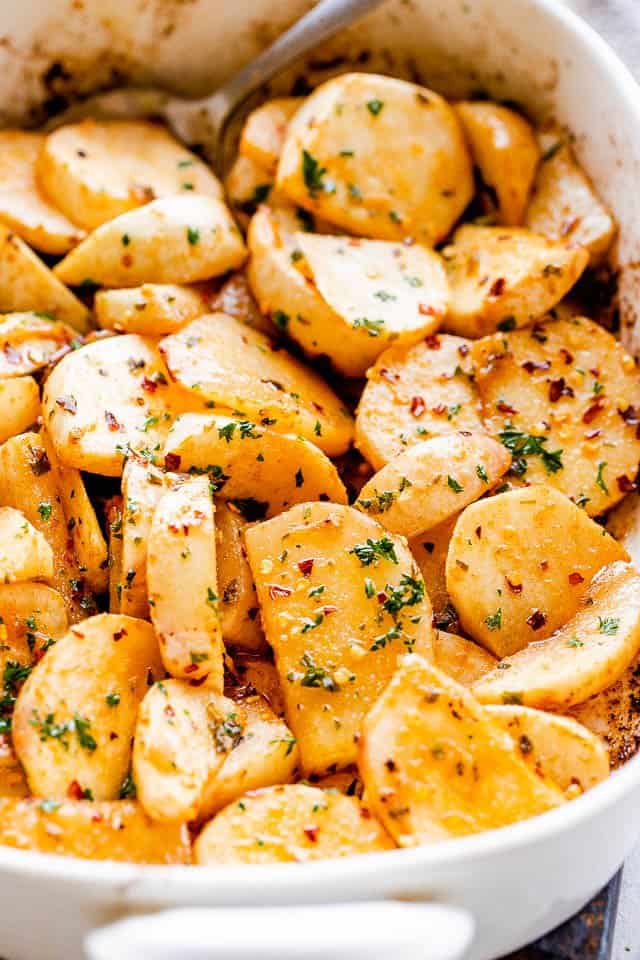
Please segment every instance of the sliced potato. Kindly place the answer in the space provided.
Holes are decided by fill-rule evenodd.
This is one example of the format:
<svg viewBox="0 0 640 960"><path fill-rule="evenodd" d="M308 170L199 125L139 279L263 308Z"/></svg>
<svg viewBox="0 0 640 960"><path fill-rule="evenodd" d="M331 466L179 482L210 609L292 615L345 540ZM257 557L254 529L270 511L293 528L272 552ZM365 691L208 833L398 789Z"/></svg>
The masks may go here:
<svg viewBox="0 0 640 960"><path fill-rule="evenodd" d="M248 115L242 130L238 148L240 154L249 158L275 178L279 157L284 143L289 122L304 101L298 97L272 99L263 104Z"/></svg>
<svg viewBox="0 0 640 960"><path fill-rule="evenodd" d="M154 512L147 548L147 573L148 597L152 622L157 632L163 661L168 672L174 676L192 680L207 680L208 686L221 691L223 683L223 647L217 590L214 508L206 477L193 477L164 493Z"/></svg>
<svg viewBox="0 0 640 960"><path fill-rule="evenodd" d="M564 625L579 610L584 590L600 568L617 560L627 560L626 552L609 534L562 494L544 484L511 491L470 505L459 517L450 543L446 567L447 588L465 632L499 657L515 653L537 640L542 640Z"/></svg>
<svg viewBox="0 0 640 960"><path fill-rule="evenodd" d="M175 140L165 127L143 121L98 121L86 119L78 123L66 124L47 136L40 152L37 165L37 173L40 184L59 209L72 221L89 230L159 197L190 191L218 199L222 196L221 186L209 167Z"/></svg>
<svg viewBox="0 0 640 960"><path fill-rule="evenodd" d="M68 632L68 618L63 597L56 591L42 583L24 583L0 585L0 674L4 678L8 661L21 666L30 666L42 657L43 653L56 641ZM14 696L18 684L12 681L9 685ZM7 683L3 681L6 689Z"/></svg>
<svg viewBox="0 0 640 960"><path fill-rule="evenodd" d="M274 651L285 700L287 721L299 744L303 773L323 773L330 767L345 767L355 761L356 741L364 715L389 680L400 653L415 647L431 653L431 610L422 579L403 540L388 535L378 523L349 507L326 503L301 504L275 518L247 529L245 535L248 557L255 580L266 637Z"/></svg>
<svg viewBox="0 0 640 960"><path fill-rule="evenodd" d="M461 430L479 431L483 429L477 397L471 377L472 370L469 357L470 343L464 339L447 335L435 335L414 346L394 346L384 352L367 374L367 383L361 395L356 418L355 445L377 471L405 449L428 438Z"/></svg>
<svg viewBox="0 0 640 960"><path fill-rule="evenodd" d="M314 443L293 434L277 433L256 423L224 415L184 414L174 425L167 438L164 460L176 470L209 473L219 496L237 503L240 509L247 504L247 517L258 519L279 513L296 503L322 499L343 503L347 502L346 492L333 463Z"/></svg>
<svg viewBox="0 0 640 960"><path fill-rule="evenodd" d="M282 717L285 712L285 705L278 670L271 659L252 653L234 650L233 668L234 673L241 688L245 689L248 694L258 693L267 703L276 716ZM235 697L238 687L234 687L231 692Z"/></svg>
<svg viewBox="0 0 640 960"><path fill-rule="evenodd" d="M10 736L6 735L0 735L0 798L23 798L29 796L29 789L21 766L15 754Z"/></svg>
<svg viewBox="0 0 640 960"><path fill-rule="evenodd" d="M640 401L640 375L632 359L614 337L599 325L581 316L542 324L531 330L496 335L473 344L472 355L477 370L476 379L487 428L507 445L514 455L513 471L530 483L541 481L562 490L595 517L611 507L631 489L640 456L640 437L636 436Z"/></svg>
<svg viewBox="0 0 640 960"><path fill-rule="evenodd" d="M431 438L411 447L397 456L380 470L364 485L354 506L377 519L388 530L409 537L413 537L438 525L458 514L460 510L492 489L511 466L511 455L501 443L482 433L472 434L465 432Z"/></svg>
<svg viewBox="0 0 640 960"><path fill-rule="evenodd" d="M570 146L556 137L549 147L538 170L531 200L526 212L525 222L529 228L552 239L578 244L589 251L592 264L597 264L603 257L611 245L616 229L616 224L610 212L598 197L590 181L576 161Z"/></svg>
<svg viewBox="0 0 640 960"><path fill-rule="evenodd" d="M189 397L172 384L155 340L131 334L96 341L65 356L56 366L46 382L43 397L43 416L57 455L63 464L107 476L120 476L126 457L132 452L141 452L152 463L160 459L163 444L172 421L184 409L201 409L202 405L196 396Z"/></svg>
<svg viewBox="0 0 640 960"><path fill-rule="evenodd" d="M38 386L35 380L29 376L23 376L0 380L0 443L4 443L9 438L28 430L36 421L40 414L40 395Z"/></svg>
<svg viewBox="0 0 640 960"><path fill-rule="evenodd" d="M54 562L52 549L44 536L32 525L21 511L8 506L0 507L0 579L4 584L22 581L53 578Z"/></svg>
<svg viewBox="0 0 640 960"><path fill-rule="evenodd" d="M109 536L108 558L109 566L109 613L121 613L121 601L124 583L123 582L122 556L123 548L122 520L123 506L121 497L114 497L107 507L106 514Z"/></svg>
<svg viewBox="0 0 640 960"><path fill-rule="evenodd" d="M584 701L616 683L640 650L640 576L631 565L618 561L600 569L580 599L580 604L574 615L544 640L532 644L502 661L495 670L481 678L474 686L474 693L484 703L515 703L527 706L562 710Z"/></svg>
<svg viewBox="0 0 640 960"><path fill-rule="evenodd" d="M540 157L540 150L532 127L521 115L503 105L487 101L463 101L454 106L470 145L472 157L481 174L483 181L495 190L498 200L499 223L509 226L517 226L522 224L530 192Z"/></svg>
<svg viewBox="0 0 640 960"><path fill-rule="evenodd" d="M356 798L300 784L275 786L252 792L224 809L207 825L197 839L194 849L195 861L200 865L283 862L302 862L375 852L393 848L393 843L377 821L371 816Z"/></svg>
<svg viewBox="0 0 640 960"><path fill-rule="evenodd" d="M80 284L88 277L99 286L134 287L145 283L168 284L190 283L220 275L243 264L246 253L242 237L228 210L222 201L204 195L191 194L166 197L124 214L100 226L54 267L54 274L59 280L72 285Z"/></svg>
<svg viewBox="0 0 640 960"><path fill-rule="evenodd" d="M400 240L409 235L430 247L444 238L473 196L472 165L460 124L453 108L436 93L402 80L372 74L350 73L331 79L316 88L290 122L280 158L276 184L292 201L353 233L386 240Z"/></svg>
<svg viewBox="0 0 640 960"><path fill-rule="evenodd" d="M418 656L405 657L386 689L365 719L360 749L359 765L370 807L399 845L409 847L497 828L541 813L563 803L563 794L554 783L529 769L512 738L497 724L464 687Z"/></svg>
<svg viewBox="0 0 640 960"><path fill-rule="evenodd" d="M436 621L452 609L447 591L445 569L449 545L457 520L457 515L448 520L432 528L423 534L409 540L409 547L418 565L425 583L426 590L432 604ZM446 629L443 623L441 629Z"/></svg>
<svg viewBox="0 0 640 960"><path fill-rule="evenodd" d="M199 290L187 286L174 284L152 284L148 283L136 288L101 290L96 293L94 300L94 312L99 327L120 332L154 336L160 336L176 332L193 319L207 311L206 299Z"/></svg>
<svg viewBox="0 0 640 960"><path fill-rule="evenodd" d="M191 859L190 838L186 824L157 824L149 819L137 802L129 801L92 803L85 801L42 799L14 799L2 798L0 802L0 843L7 846L53 854L77 857L94 860L107 860L146 864L189 864Z"/></svg>
<svg viewBox="0 0 640 960"><path fill-rule="evenodd" d="M163 674L156 636L149 623L120 615L99 614L75 626L48 651L32 672L19 693L14 710L13 736L16 752L25 769L30 788L34 795L57 799L88 791L95 800L116 799L130 765L131 745L138 707L150 683Z"/></svg>
<svg viewBox="0 0 640 960"><path fill-rule="evenodd" d="M74 340L74 330L67 325L54 320L53 316L30 312L5 314L0 319L0 377L18 377L41 370L52 360L61 348L69 345Z"/></svg>
<svg viewBox="0 0 640 960"><path fill-rule="evenodd" d="M609 773L609 759L603 741L574 720L526 707L510 705L486 706L486 712L509 733L516 743L525 761L535 772L551 779L570 797L575 795L576 791L585 791L605 779Z"/></svg>
<svg viewBox="0 0 640 960"><path fill-rule="evenodd" d="M437 667L456 681L466 687L470 687L479 679L494 668L498 660L480 646L465 638L442 630L436 630L433 639L434 662Z"/></svg>
<svg viewBox="0 0 640 960"><path fill-rule="evenodd" d="M267 418L271 427L286 433L297 433L314 443L330 456L345 452L350 444L352 433L352 419L328 385L316 374L256 330L252 330L234 318L218 313L199 318L177 333L164 339L159 346L172 377L182 386L195 393L201 398L227 409L238 410L245 416L260 422Z"/></svg>
<svg viewBox="0 0 640 960"><path fill-rule="evenodd" d="M530 325L554 307L576 283L588 263L588 253L584 248L548 239L525 228L489 227L467 224L457 230L450 245L443 252L451 288L451 307L443 327L451 333L473 338L484 336L499 330L507 330Z"/></svg>
<svg viewBox="0 0 640 960"><path fill-rule="evenodd" d="M231 274L216 293L210 297L210 309L214 312L221 312L237 319L249 326L268 334L272 335L276 332L276 328L269 317L262 315L252 295L245 273L240 271Z"/></svg>
<svg viewBox="0 0 640 960"><path fill-rule="evenodd" d="M68 324L81 332L87 331L89 312L83 303L72 293L19 237L4 225L0 225L0 313L19 313L25 311L42 311L52 314L59 322Z"/></svg>
<svg viewBox="0 0 640 960"><path fill-rule="evenodd" d="M219 499L216 505L215 522L216 534L217 590L220 600L219 607L222 635L226 644L250 651L264 651L265 641L260 622L258 600L243 541L243 533L247 523L238 508Z"/></svg>

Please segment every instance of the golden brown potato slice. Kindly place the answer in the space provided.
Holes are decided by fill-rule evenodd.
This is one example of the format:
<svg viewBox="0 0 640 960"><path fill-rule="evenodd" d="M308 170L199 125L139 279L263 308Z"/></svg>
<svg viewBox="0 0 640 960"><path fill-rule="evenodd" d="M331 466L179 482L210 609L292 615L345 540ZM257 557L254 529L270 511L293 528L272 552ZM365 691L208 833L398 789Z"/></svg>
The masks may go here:
<svg viewBox="0 0 640 960"><path fill-rule="evenodd" d="M78 123L66 124L47 136L38 158L37 173L40 184L55 204L71 221L91 230L116 217L160 197L187 192L194 192L217 199L222 197L221 186L209 167L174 139L165 127L142 121L98 121L86 119Z"/></svg>
<svg viewBox="0 0 640 960"><path fill-rule="evenodd" d="M354 506L377 519L388 530L409 537L413 537L457 515L463 508L495 487L511 465L511 455L501 443L483 433L472 434L465 432L432 438L412 446L383 467L364 485Z"/></svg>
<svg viewBox="0 0 640 960"><path fill-rule="evenodd" d="M262 315L252 295L245 273L240 270L231 274L216 293L210 297L210 308L212 312L221 312L237 319L249 326L273 336L278 330L269 317Z"/></svg>
<svg viewBox="0 0 640 960"><path fill-rule="evenodd" d="M89 312L83 303L72 293L19 237L4 225L0 225L0 313L18 313L26 311L40 311L52 314L59 322L68 324L81 332L87 331Z"/></svg>
<svg viewBox="0 0 640 960"><path fill-rule="evenodd" d="M145 283L168 284L187 284L217 276L242 265L246 255L243 239L226 206L219 200L202 195L169 196L127 213L99 227L54 267L54 274L59 280L72 285L81 284L86 277L98 285L120 287L136 287Z"/></svg>
<svg viewBox="0 0 640 960"><path fill-rule="evenodd" d="M421 577L403 540L388 534L378 523L352 508L328 503L300 504L273 519L246 529L245 542L258 594L266 637L273 649L285 699L287 721L298 741L303 773L323 773L331 766L343 767L355 761L356 741L363 717L392 675L399 654L415 646L431 654L431 609Z"/></svg>
<svg viewBox="0 0 640 960"><path fill-rule="evenodd" d="M248 115L242 130L238 148L240 154L249 158L273 177L275 177L279 158L285 139L289 122L304 101L298 97L274 98L263 104Z"/></svg>
<svg viewBox="0 0 640 960"><path fill-rule="evenodd" d="M524 228L490 227L467 224L457 230L450 245L443 250L451 291L451 304L449 313L443 326L450 333L475 338L502 331L530 325L554 307L576 283L588 263L588 253L584 248L549 239Z"/></svg>
<svg viewBox="0 0 640 960"><path fill-rule="evenodd" d="M193 319L207 311L206 300L198 289L176 284L155 284L147 283L139 287L97 291L94 300L94 313L99 327L120 332L154 336L160 336L176 332Z"/></svg>
<svg viewBox="0 0 640 960"><path fill-rule="evenodd" d="M393 849L393 843L381 826L355 798L301 784L275 786L252 792L224 809L206 826L198 838L194 848L195 862L201 865L284 862L304 862Z"/></svg>
<svg viewBox="0 0 640 960"><path fill-rule="evenodd" d="M252 330L234 318L218 313L199 318L177 333L161 341L160 348L173 379L199 397L225 409L236 410L259 423L267 418L269 426L286 433L297 433L314 443L330 456L344 453L350 445L353 423L350 415L330 388L319 376L256 330Z"/></svg>
<svg viewBox="0 0 640 960"><path fill-rule="evenodd" d="M163 493L154 513L147 546L147 573L148 597L152 622L157 632L163 661L168 672L174 676L192 680L207 680L208 687L221 691L223 683L223 647L217 589L214 507L206 477L193 477ZM126 524L126 511L123 520Z"/></svg>
<svg viewBox="0 0 640 960"><path fill-rule="evenodd" d="M5 799L0 800L0 844L52 854L71 856L94 860L107 860L146 864L188 864L191 860L190 838L186 824L155 824L144 812L139 804L132 801L119 801L94 803L78 800L31 799Z"/></svg>
<svg viewBox="0 0 640 960"><path fill-rule="evenodd" d="M54 568L50 583L65 597L70 618L74 620L86 615L93 607L92 597L85 592L85 585L73 550L69 549L67 522L64 512L56 474L49 460L45 441L37 433L24 433L10 439L0 446L0 505L13 507L22 512L30 523L45 537L53 552Z"/></svg>
<svg viewBox="0 0 640 960"><path fill-rule="evenodd" d="M237 503L240 510L245 504L249 519L259 519L279 513L296 503L322 499L343 503L347 502L346 492L334 464L314 443L293 434L277 433L269 427L227 415L183 414L167 436L164 461L176 470L208 473L219 496Z"/></svg>
<svg viewBox="0 0 640 960"><path fill-rule="evenodd" d="M499 436L514 456L512 472L531 483L540 481L559 488L595 517L611 507L631 489L640 456L640 438L636 436L640 405L640 375L632 359L614 337L599 325L583 317L546 323L525 331L496 335L473 344L472 353L485 422L490 432Z"/></svg>
<svg viewBox="0 0 640 960"><path fill-rule="evenodd" d="M427 438L461 430L478 431L483 429L477 396L471 377L472 369L469 357L470 343L464 339L447 335L435 335L414 346L394 346L384 352L367 374L367 383L361 396L356 417L355 445L377 471L406 448Z"/></svg>
<svg viewBox="0 0 640 960"><path fill-rule="evenodd" d="M409 540L409 547L418 565L425 583L426 590L432 604L436 621L440 620L443 615L448 622L447 613L453 611L447 591L445 569L450 540L457 521L457 515L420 535ZM447 629L444 623L437 623L443 629ZM454 614L453 620L457 620Z"/></svg>
<svg viewBox="0 0 640 960"><path fill-rule="evenodd" d="M483 181L495 190L498 200L499 223L509 226L517 226L522 224L531 188L540 157L540 150L532 127L521 115L503 105L487 101L479 102L463 101L454 106L470 145L472 157L481 174Z"/></svg>
<svg viewBox="0 0 640 960"><path fill-rule="evenodd" d="M21 766L15 754L10 737L5 734L0 734L0 798L23 798L29 796L29 789Z"/></svg>
<svg viewBox="0 0 640 960"><path fill-rule="evenodd" d="M40 413L40 395L38 386L35 380L29 376L24 376L0 380L0 443L4 443L8 439L29 429L36 421Z"/></svg>
<svg viewBox="0 0 640 960"><path fill-rule="evenodd" d="M563 803L563 794L554 783L529 769L514 742L465 688L419 656L405 657L388 686L365 719L360 748L359 764L370 808L401 847L409 847L497 828L541 813Z"/></svg>
<svg viewBox="0 0 640 960"><path fill-rule="evenodd" d="M122 526L122 497L113 497L106 510L106 515L109 538L108 551L109 573L109 613L121 613L121 601L124 583L122 564L123 541Z"/></svg>
<svg viewBox="0 0 640 960"><path fill-rule="evenodd" d="M539 167L530 204L527 208L525 222L530 229L554 239L581 245L589 251L591 262L596 264L601 260L611 245L616 229L616 224L610 212L598 197L590 181L576 161L570 146L557 137L553 137Z"/></svg>
<svg viewBox="0 0 640 960"><path fill-rule="evenodd" d="M564 790L569 798L596 785L609 775L609 761L607 751L603 741L574 720L527 707L508 705L494 705L485 708L490 717L507 731L515 741L525 762L537 773L549 778Z"/></svg>
<svg viewBox="0 0 640 960"><path fill-rule="evenodd" d="M494 669L497 663L497 659L478 645L463 637L439 629L435 631L433 642L434 660L435 665L459 683L466 687L470 687L485 674Z"/></svg>
<svg viewBox="0 0 640 960"><path fill-rule="evenodd" d="M52 579L54 570L54 559L51 547L44 536L28 520L24 513L12 507L0 507L0 581L6 584L15 582L42 579Z"/></svg>
<svg viewBox="0 0 640 960"><path fill-rule="evenodd" d="M292 201L353 233L386 240L400 240L409 235L430 247L445 237L473 195L472 165L459 121L453 109L437 93L404 81L379 75L351 73L334 78L316 88L295 115L289 125L278 168L277 185Z"/></svg>
<svg viewBox="0 0 640 960"><path fill-rule="evenodd" d="M5 378L19 377L39 370L46 366L59 350L74 340L74 330L68 326L53 319L53 315L25 312L0 315L0 377Z"/></svg>
<svg viewBox="0 0 640 960"><path fill-rule="evenodd" d="M250 651L264 650L265 641L260 622L258 600L243 541L243 533L247 523L238 508L219 499L216 503L215 523L216 531L217 584L222 635L226 644Z"/></svg>
<svg viewBox="0 0 640 960"><path fill-rule="evenodd" d="M475 695L484 703L512 703L541 708L562 710L584 701L616 683L640 650L640 576L631 565L619 561L610 564L598 572L580 598L580 605L572 617L545 639L532 644L502 661L495 670L481 678L474 686Z"/></svg>
<svg viewBox="0 0 640 960"><path fill-rule="evenodd" d="M98 800L116 799L130 765L131 743L139 704L151 683L163 674L156 636L149 623L120 615L99 614L75 626L51 648L31 673L18 696L14 711L13 736L16 752L25 769L30 788L35 795L58 799L79 794Z"/></svg>
<svg viewBox="0 0 640 960"><path fill-rule="evenodd" d="M29 671L9 679L12 675L12 668L5 674L8 662L24 667L31 667L56 640L65 635L68 629L68 619L65 604L61 594L46 585L38 583L1 584L0 589L0 670L6 694L12 699L16 694L18 687ZM10 713L13 704L9 703L2 713Z"/></svg>
<svg viewBox="0 0 640 960"><path fill-rule="evenodd" d="M234 650L233 659L233 668L234 676L241 688L246 690L248 694L257 693L264 699L275 714L280 717L284 716L285 710L284 698L278 672L276 667L271 659L266 659L266 655L258 655L252 652ZM237 686L230 690L231 696L237 696Z"/></svg>
<svg viewBox="0 0 640 960"><path fill-rule="evenodd" d="M489 650L501 657L513 654L535 641L542 640L564 625L579 610L584 590L601 567L614 561L627 559L626 552L609 534L562 494L544 484L511 491L470 505L459 517L450 543L446 568L447 588L465 631Z"/></svg>
<svg viewBox="0 0 640 960"><path fill-rule="evenodd" d="M47 199L36 179L36 161L46 139L44 134L32 131L5 129L0 132L0 220L33 247L49 254L63 254L83 238L84 232L78 228Z"/></svg>
<svg viewBox="0 0 640 960"><path fill-rule="evenodd" d="M161 452L169 427L177 414L186 409L201 409L202 405L196 396L190 397L170 383L170 378L155 340L131 334L96 341L65 356L56 366L46 382L43 397L43 417L58 457L63 464L107 476L120 476L126 456L133 452L140 453L152 463L161 460Z"/></svg>

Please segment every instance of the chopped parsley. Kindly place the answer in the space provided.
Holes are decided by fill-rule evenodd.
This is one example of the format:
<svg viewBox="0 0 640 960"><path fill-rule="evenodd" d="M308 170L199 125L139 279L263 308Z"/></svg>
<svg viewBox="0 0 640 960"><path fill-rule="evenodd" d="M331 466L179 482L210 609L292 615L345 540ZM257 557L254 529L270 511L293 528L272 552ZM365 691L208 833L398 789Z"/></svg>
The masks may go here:
<svg viewBox="0 0 640 960"><path fill-rule="evenodd" d="M545 449L545 445L548 441L547 437L529 434L515 430L511 424L507 424L505 428L498 436L505 447L511 452L513 459L510 472L518 476L524 476L528 467L527 457L539 456L547 473L552 474L557 472L563 468L561 457L563 450L549 451Z"/></svg>
<svg viewBox="0 0 640 960"><path fill-rule="evenodd" d="M447 475L447 485L454 493L458 494L462 492L464 488L457 480L450 475Z"/></svg>
<svg viewBox="0 0 640 960"><path fill-rule="evenodd" d="M372 115L375 116L379 115L382 110L384 106L383 102L377 98L373 98L366 103L367 108Z"/></svg>
<svg viewBox="0 0 640 960"><path fill-rule="evenodd" d="M394 564L398 564L398 559L395 550L395 546L392 540L385 535L376 540L369 538L363 543L355 545L349 552L355 555L363 566L368 566L380 559L391 560Z"/></svg>
<svg viewBox="0 0 640 960"><path fill-rule="evenodd" d="M52 506L50 502L46 501L41 501L38 506L38 512L41 518L44 522L48 522L51 518L52 514Z"/></svg>
<svg viewBox="0 0 640 960"><path fill-rule="evenodd" d="M617 633L619 626L619 618L608 617L602 618L598 616L598 629L601 634L614 635Z"/></svg>
<svg viewBox="0 0 640 960"><path fill-rule="evenodd" d="M332 192L335 188L332 181L323 179L327 171L307 150L303 150L302 155L302 169L303 179L308 192L311 197L315 197L319 191Z"/></svg>
<svg viewBox="0 0 640 960"><path fill-rule="evenodd" d="M608 463L602 461L598 463L596 479L596 484L602 491L606 495L610 494L603 475L603 470L607 467Z"/></svg>
<svg viewBox="0 0 640 960"><path fill-rule="evenodd" d="M500 630L502 627L502 611L500 607L494 613L487 616L484 621L490 631Z"/></svg>

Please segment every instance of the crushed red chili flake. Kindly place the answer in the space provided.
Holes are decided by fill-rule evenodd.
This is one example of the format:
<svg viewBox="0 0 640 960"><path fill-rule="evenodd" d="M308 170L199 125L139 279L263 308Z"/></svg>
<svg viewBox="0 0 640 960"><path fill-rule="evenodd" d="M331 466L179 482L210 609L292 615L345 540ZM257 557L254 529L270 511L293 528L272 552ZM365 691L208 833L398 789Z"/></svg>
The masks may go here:
<svg viewBox="0 0 640 960"><path fill-rule="evenodd" d="M171 704L167 704L164 708L164 712L166 716L171 717L171 718L175 716L175 711Z"/></svg>
<svg viewBox="0 0 640 960"><path fill-rule="evenodd" d="M309 558L299 562L298 567L303 576L308 577L311 573L313 569L314 563L313 558Z"/></svg>
<svg viewBox="0 0 640 960"><path fill-rule="evenodd" d="M470 349L468 345L466 344L462 344L457 348L458 352L461 357L466 357L469 353Z"/></svg>
<svg viewBox="0 0 640 960"><path fill-rule="evenodd" d="M112 412L105 410L104 417L109 430L114 432L120 430L121 426L119 422Z"/></svg>
<svg viewBox="0 0 640 960"><path fill-rule="evenodd" d="M465 562L457 558L456 559L456 563L458 567L464 571L466 571L469 569L469 565Z"/></svg>
<svg viewBox="0 0 640 960"><path fill-rule="evenodd" d="M547 560L544 560L540 562L540 568L545 572L548 568L549 564Z"/></svg>
<svg viewBox="0 0 640 960"><path fill-rule="evenodd" d="M438 415L444 415L447 411L447 407L442 403L441 403L431 408L431 413Z"/></svg>
<svg viewBox="0 0 640 960"><path fill-rule="evenodd" d="M578 572L572 572L568 577L569 583L572 585L576 585L584 582L584 577Z"/></svg>
<svg viewBox="0 0 640 960"><path fill-rule="evenodd" d="M184 668L184 672L185 674L189 674L197 671L198 669L198 664L194 663L191 663Z"/></svg>
<svg viewBox="0 0 640 960"><path fill-rule="evenodd" d="M318 827L306 827L302 829L304 833L311 843L316 843L318 838Z"/></svg>
<svg viewBox="0 0 640 960"><path fill-rule="evenodd" d="M518 584L514 583L507 577L505 577L509 590L513 593L517 595L521 593L523 589L522 584Z"/></svg>
<svg viewBox="0 0 640 960"><path fill-rule="evenodd" d="M604 404L602 400L599 399L589 406L582 417L582 421L586 424L591 423L599 414L604 408Z"/></svg>
<svg viewBox="0 0 640 960"><path fill-rule="evenodd" d="M475 534L478 539L480 539L482 535L482 529L481 525L478 525L475 529Z"/></svg>
<svg viewBox="0 0 640 960"><path fill-rule="evenodd" d="M142 389L148 392L153 393L157 390L158 386L158 382L155 380L147 376L144 376L141 382Z"/></svg>
<svg viewBox="0 0 640 960"><path fill-rule="evenodd" d="M527 619L526 621L530 628L535 631L540 629L546 624L546 616L540 609L535 609Z"/></svg>
<svg viewBox="0 0 640 960"><path fill-rule="evenodd" d="M489 296L494 297L499 297L504 291L506 284L506 278L500 277L494 281L489 290Z"/></svg>
<svg viewBox="0 0 640 960"><path fill-rule="evenodd" d="M392 383L396 382L400 380L400 375L390 370L387 368L380 368L380 377Z"/></svg>
<svg viewBox="0 0 640 960"><path fill-rule="evenodd" d="M585 432L585 439L589 440L597 438L601 433L601 429L593 429Z"/></svg>
<svg viewBox="0 0 640 960"><path fill-rule="evenodd" d="M562 356L566 365L573 363L574 358L572 354L565 347L561 347L559 350L560 355Z"/></svg>
<svg viewBox="0 0 640 960"><path fill-rule="evenodd" d="M56 399L56 404L70 414L75 415L77 411L77 401L72 395L62 395Z"/></svg>
<svg viewBox="0 0 640 960"><path fill-rule="evenodd" d="M67 797L72 800L81 800L85 799L85 794L84 790L79 782L75 778L69 785L67 789Z"/></svg>
<svg viewBox="0 0 640 960"><path fill-rule="evenodd" d="M500 412L506 414L517 414L517 410L505 401L499 401L496 405L496 409Z"/></svg>
<svg viewBox="0 0 640 960"><path fill-rule="evenodd" d="M566 220L562 222L560 229L560 236L565 237L574 230L579 223L581 218L579 217L575 217Z"/></svg>
<svg viewBox="0 0 640 960"><path fill-rule="evenodd" d="M556 402L563 396L574 397L574 392L571 386L566 384L564 377L559 378L551 381L549 385L549 400L552 402Z"/></svg>
<svg viewBox="0 0 640 960"><path fill-rule="evenodd" d="M337 612L338 608L337 606L333 605L325 605L322 609L325 616L327 616L333 613Z"/></svg>
<svg viewBox="0 0 640 960"><path fill-rule="evenodd" d="M165 455L164 460L165 469L169 471L175 471L179 470L181 463L181 456L173 453L169 453Z"/></svg>
<svg viewBox="0 0 640 960"><path fill-rule="evenodd" d="M410 412L416 419L422 416L426 408L425 400L420 396L416 396L411 397L410 406Z"/></svg>
<svg viewBox="0 0 640 960"><path fill-rule="evenodd" d="M436 315L438 311L432 306L421 302L418 305L418 311L420 315L431 316Z"/></svg>
<svg viewBox="0 0 640 960"><path fill-rule="evenodd" d="M38 447L36 448L30 447L29 449L28 458L32 473L36 476L41 476L47 473L52 469L46 451L42 448Z"/></svg>
<svg viewBox="0 0 640 960"><path fill-rule="evenodd" d="M640 440L640 409L630 405L624 410L618 408L618 413L627 425L636 426L636 437Z"/></svg>
<svg viewBox="0 0 640 960"><path fill-rule="evenodd" d="M536 371L540 371L549 369L551 365L550 361L546 360L539 362L531 360L526 360L528 361L523 362L521 366L527 372L531 374Z"/></svg>
<svg viewBox="0 0 640 960"><path fill-rule="evenodd" d="M122 637L127 635L127 630L124 628L121 629L113 633L113 640L117 642L118 641L122 638Z"/></svg>
<svg viewBox="0 0 640 960"><path fill-rule="evenodd" d="M432 334L425 338L425 343L429 349L436 350L440 349L441 344L438 335Z"/></svg>
<svg viewBox="0 0 640 960"><path fill-rule="evenodd" d="M386 592L384 591L379 591L376 596L377 600L379 604L384 604L388 598Z"/></svg>
<svg viewBox="0 0 640 960"><path fill-rule="evenodd" d="M268 588L269 595L272 600L279 598L283 598L288 597L292 594L292 589L287 587L282 586L275 584L271 584Z"/></svg>
<svg viewBox="0 0 640 960"><path fill-rule="evenodd" d="M388 759L385 761L385 765L386 769L390 772L394 772L397 768L397 765L393 759Z"/></svg>
<svg viewBox="0 0 640 960"><path fill-rule="evenodd" d="M616 482L619 490L623 493L627 493L631 492L636 489L636 484L627 476L623 474L616 478Z"/></svg>

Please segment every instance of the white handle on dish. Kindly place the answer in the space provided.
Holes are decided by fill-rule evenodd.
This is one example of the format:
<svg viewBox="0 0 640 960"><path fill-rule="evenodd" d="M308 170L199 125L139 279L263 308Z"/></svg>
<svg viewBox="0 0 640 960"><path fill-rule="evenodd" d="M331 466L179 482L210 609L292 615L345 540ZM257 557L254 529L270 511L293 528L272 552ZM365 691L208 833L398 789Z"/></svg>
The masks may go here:
<svg viewBox="0 0 640 960"><path fill-rule="evenodd" d="M84 940L88 960L241 960L343 960L390 960L401 957L405 960L461 960L471 942L474 926L472 916L464 910L440 904L380 901L373 902L281 907L237 907L172 909L153 914L129 917L94 931Z"/></svg>

